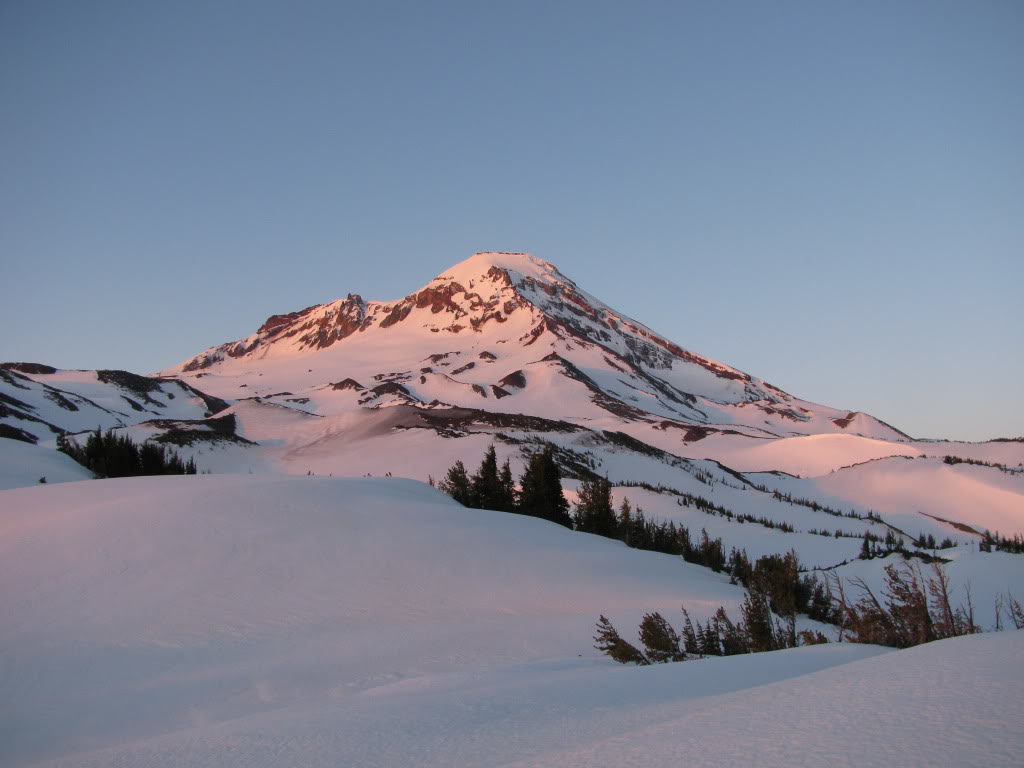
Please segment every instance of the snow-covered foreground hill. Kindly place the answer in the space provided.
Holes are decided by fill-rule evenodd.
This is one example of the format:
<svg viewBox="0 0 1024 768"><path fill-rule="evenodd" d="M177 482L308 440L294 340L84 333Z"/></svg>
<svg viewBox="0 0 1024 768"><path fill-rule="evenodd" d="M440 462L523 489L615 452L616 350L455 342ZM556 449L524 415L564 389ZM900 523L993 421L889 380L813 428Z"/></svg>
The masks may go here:
<svg viewBox="0 0 1024 768"><path fill-rule="evenodd" d="M19 440L0 439L0 489L17 488L39 484L44 478L47 483L58 483L88 479L93 476L91 472L63 453Z"/></svg>
<svg viewBox="0 0 1024 768"><path fill-rule="evenodd" d="M531 518L463 508L421 483L391 478L342 479L269 475L135 478L46 485L0 493L0 765L428 766L597 765L1014 765L1023 747L1024 634L1013 632L962 638L894 653L870 646L832 645L647 668L623 668L595 654L590 639L596 617L604 612L629 635L645 611L659 610L678 624L680 603L702 618L721 605L734 608L742 592L711 571Z"/></svg>

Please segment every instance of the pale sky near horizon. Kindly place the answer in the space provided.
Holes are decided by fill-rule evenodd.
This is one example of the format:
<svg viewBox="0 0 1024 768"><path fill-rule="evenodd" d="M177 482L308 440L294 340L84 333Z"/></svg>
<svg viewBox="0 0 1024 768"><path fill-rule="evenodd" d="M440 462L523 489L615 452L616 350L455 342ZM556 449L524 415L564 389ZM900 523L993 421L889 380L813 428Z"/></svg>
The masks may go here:
<svg viewBox="0 0 1024 768"><path fill-rule="evenodd" d="M916 436L967 439L1024 435L1024 87L1024 5L1016 0L848 2L147 2L10 0L0 4L0 271L0 357L74 368L119 368L148 373L255 330L266 317L357 292L369 299L398 299L477 250L529 251L555 264L584 289L683 346L735 366L809 400L873 414Z"/></svg>

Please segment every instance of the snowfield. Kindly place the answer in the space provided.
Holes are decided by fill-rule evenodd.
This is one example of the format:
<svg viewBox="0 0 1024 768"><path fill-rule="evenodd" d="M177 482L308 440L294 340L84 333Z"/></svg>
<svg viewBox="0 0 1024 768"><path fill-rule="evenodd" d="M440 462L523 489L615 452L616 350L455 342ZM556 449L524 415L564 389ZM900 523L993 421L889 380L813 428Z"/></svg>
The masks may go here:
<svg viewBox="0 0 1024 768"><path fill-rule="evenodd" d="M92 473L65 454L33 444L16 440L0 439L0 490L38 485L41 478L45 478L47 483L59 483L93 478Z"/></svg>
<svg viewBox="0 0 1024 768"><path fill-rule="evenodd" d="M440 480L458 459L473 473L490 446L517 478L540 446L551 446L573 502L585 477L608 477L616 506L626 498L650 520L671 521L751 558L794 551L803 566L881 588L884 565L900 560L897 549L945 560L955 602L973 599L975 621L987 630L996 623L998 601L1024 597L1024 555L984 551L984 528L1010 537L1024 533L1024 438L971 443L918 440L867 414L807 402L745 372L689 351L589 295L549 263L524 253L478 253L396 302L366 301L357 295L269 318L250 336L206 350L152 378L117 370L69 371L38 363L0 363L0 596L0 766L621 766L1020 765L1024 740L1024 633L976 635L900 651L845 643L647 668L622 668L592 649L593 624L604 613L634 643L642 615L657 610L679 628L682 604L699 621L723 606L735 617L744 592L721 573L529 517L465 508L421 481ZM100 480L56 449L58 442L83 445L96 427L172 449L210 475ZM837 630L801 616L799 629ZM93 459L96 472L118 473Z"/></svg>
<svg viewBox="0 0 1024 768"><path fill-rule="evenodd" d="M678 625L680 603L702 618L723 604L732 610L743 595L727 578L671 557L628 549L618 542L574 532L536 519L461 507L424 484L402 479L237 475L98 480L0 491L0 762L4 765L303 766L962 765L1016 765L1023 745L1024 633L1010 632L955 639L900 652L845 643L647 668L622 668L591 649L594 621L604 612L631 638L644 611L659 610Z"/></svg>

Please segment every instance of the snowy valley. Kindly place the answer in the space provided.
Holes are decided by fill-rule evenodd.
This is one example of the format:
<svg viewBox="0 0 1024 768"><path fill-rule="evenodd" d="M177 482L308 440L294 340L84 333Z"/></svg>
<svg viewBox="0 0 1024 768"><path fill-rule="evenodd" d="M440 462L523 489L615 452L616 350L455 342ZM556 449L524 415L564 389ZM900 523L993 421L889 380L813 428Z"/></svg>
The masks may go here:
<svg viewBox="0 0 1024 768"><path fill-rule="evenodd" d="M1020 763L1024 636L1003 611L1024 593L1024 438L968 443L913 437L868 414L807 402L741 370L689 351L592 296L548 262L527 254L486 252L462 261L402 300L382 302L356 296L268 318L251 336L207 349L152 376L110 370L72 371L22 361L0 364L0 635L0 763L7 765L350 765L354 766L893 765L1005 765ZM619 666L593 648L594 621L606 614L633 644L641 618L656 611L680 627L684 609L698 622L708 622L720 606L737 616L746 592L728 572L521 514L464 507L437 489L457 460L472 472L490 447L516 479L545 446L553 452L570 505L605 477L613 500L750 559L793 552L809 577L883 590L886 565L940 566L982 632L900 650L847 642L635 668ZM175 452L207 475L99 479L57 447L84 446L96 430ZM798 626L838 640L839 627L800 615Z"/></svg>

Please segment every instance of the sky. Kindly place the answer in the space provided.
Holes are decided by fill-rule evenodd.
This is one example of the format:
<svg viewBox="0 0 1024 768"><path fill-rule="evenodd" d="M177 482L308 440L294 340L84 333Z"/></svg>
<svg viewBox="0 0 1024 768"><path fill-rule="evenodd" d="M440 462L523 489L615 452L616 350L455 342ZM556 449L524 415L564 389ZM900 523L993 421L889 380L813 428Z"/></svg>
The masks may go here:
<svg viewBox="0 0 1024 768"><path fill-rule="evenodd" d="M357 292L368 299L398 299L478 250L528 251L550 261L587 291L687 348L739 368L811 401L873 414L916 436L975 440L1024 434L1024 87L1024 5L1016 0L843 2L340 2L5 1L0 7L0 359L37 361L68 368L121 368L147 374L254 331L265 318Z"/></svg>

